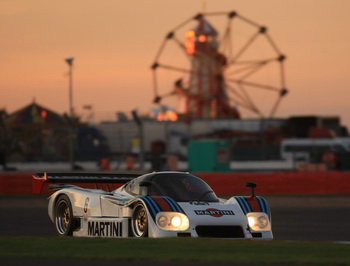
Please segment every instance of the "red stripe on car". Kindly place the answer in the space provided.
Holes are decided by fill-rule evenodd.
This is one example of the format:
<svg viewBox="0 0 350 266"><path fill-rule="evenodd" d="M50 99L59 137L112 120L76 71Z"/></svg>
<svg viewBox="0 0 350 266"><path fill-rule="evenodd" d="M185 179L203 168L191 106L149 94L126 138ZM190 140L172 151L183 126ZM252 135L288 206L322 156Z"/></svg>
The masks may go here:
<svg viewBox="0 0 350 266"><path fill-rule="evenodd" d="M250 197L245 199L247 200L251 207L253 212L261 212L260 204L259 204L258 200L254 197Z"/></svg>
<svg viewBox="0 0 350 266"><path fill-rule="evenodd" d="M169 212L173 211L171 207L168 203L163 197L158 197L156 196L151 198L154 199L157 204L158 204L162 211Z"/></svg>

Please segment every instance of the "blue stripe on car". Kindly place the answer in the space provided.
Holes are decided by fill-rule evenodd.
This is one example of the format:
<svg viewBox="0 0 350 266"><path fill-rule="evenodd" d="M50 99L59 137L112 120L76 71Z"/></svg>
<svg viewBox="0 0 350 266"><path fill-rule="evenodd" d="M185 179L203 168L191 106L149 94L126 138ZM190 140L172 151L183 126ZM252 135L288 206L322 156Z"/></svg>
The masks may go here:
<svg viewBox="0 0 350 266"><path fill-rule="evenodd" d="M240 206L242 210L244 213L245 215L247 213L245 207L243 206L239 197L235 197L235 198Z"/></svg>
<svg viewBox="0 0 350 266"><path fill-rule="evenodd" d="M160 207L157 203L152 197L148 196L145 197L150 200L151 203L155 208L157 212L155 213L161 212L162 211Z"/></svg>
<svg viewBox="0 0 350 266"><path fill-rule="evenodd" d="M246 214L253 211L246 197L237 196L235 198L239 204L241 208L244 213L245 214ZM256 198L258 201L261 211L267 214L270 220L271 213L267 202L263 197L257 196L256 197Z"/></svg>
<svg viewBox="0 0 350 266"><path fill-rule="evenodd" d="M257 196L256 199L258 200L260 207L261 211L267 213L266 207L261 197Z"/></svg>
<svg viewBox="0 0 350 266"><path fill-rule="evenodd" d="M136 198L138 198L142 199L149 211L154 221L157 214L162 211L160 207L157 203L152 197L148 196L140 196ZM175 201L171 198L167 197L163 197L163 198L169 205L171 207L172 211L177 212L184 213L184 212L177 202Z"/></svg>
<svg viewBox="0 0 350 266"><path fill-rule="evenodd" d="M251 207L249 202L248 201L245 197L241 197L243 202L247 208L248 212L252 212L253 211Z"/></svg>
<svg viewBox="0 0 350 266"><path fill-rule="evenodd" d="M165 199L166 201L170 206L172 210L173 211L178 212L178 209L176 208L177 206L172 202L170 198L166 197L164 197L164 201Z"/></svg>
<svg viewBox="0 0 350 266"><path fill-rule="evenodd" d="M158 213L155 208L150 201L146 196L142 196L138 198L142 199L145 203L146 203L147 207L150 212L153 219L155 219L156 214Z"/></svg>
<svg viewBox="0 0 350 266"><path fill-rule="evenodd" d="M270 219L271 214L269 206L267 202L264 198L260 197L259 197L264 206L265 210L265 212L269 217Z"/></svg>
<svg viewBox="0 0 350 266"><path fill-rule="evenodd" d="M246 213L247 215L248 211L244 203L243 202L241 197L235 197L239 204L241 208L245 215Z"/></svg>
<svg viewBox="0 0 350 266"><path fill-rule="evenodd" d="M171 198L167 197L164 197L164 198L169 204L172 208L172 210L177 212L184 213L184 212L177 202Z"/></svg>
<svg viewBox="0 0 350 266"><path fill-rule="evenodd" d="M262 212L268 213L267 212L267 208L265 203L263 199L264 198L258 197L256 197L259 202L260 206L261 206Z"/></svg>

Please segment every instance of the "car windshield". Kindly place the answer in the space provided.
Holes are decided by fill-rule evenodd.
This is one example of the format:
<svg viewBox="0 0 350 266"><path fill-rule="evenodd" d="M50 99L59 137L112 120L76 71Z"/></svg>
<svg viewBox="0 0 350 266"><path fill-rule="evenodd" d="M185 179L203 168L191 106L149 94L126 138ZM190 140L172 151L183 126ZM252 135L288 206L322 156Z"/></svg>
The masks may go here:
<svg viewBox="0 0 350 266"><path fill-rule="evenodd" d="M189 174L167 173L160 173L155 175L152 179L151 194L155 196L168 196L176 201L181 202L197 201L218 202L219 200L215 194L209 186L204 181L197 177Z"/></svg>

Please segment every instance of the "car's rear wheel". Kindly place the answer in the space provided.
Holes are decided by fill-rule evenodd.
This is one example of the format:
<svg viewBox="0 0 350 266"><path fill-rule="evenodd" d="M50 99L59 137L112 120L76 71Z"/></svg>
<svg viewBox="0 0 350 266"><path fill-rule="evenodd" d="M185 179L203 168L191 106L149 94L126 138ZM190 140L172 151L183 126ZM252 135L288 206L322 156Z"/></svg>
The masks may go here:
<svg viewBox="0 0 350 266"><path fill-rule="evenodd" d="M143 204L141 203L137 203L134 208L133 211L132 219L131 224L132 233L134 237L147 237L148 235L148 218L147 211Z"/></svg>
<svg viewBox="0 0 350 266"><path fill-rule="evenodd" d="M61 195L57 201L57 202L55 206L55 227L57 232L59 236L71 236L73 231L73 217L72 206L70 201L67 195Z"/></svg>

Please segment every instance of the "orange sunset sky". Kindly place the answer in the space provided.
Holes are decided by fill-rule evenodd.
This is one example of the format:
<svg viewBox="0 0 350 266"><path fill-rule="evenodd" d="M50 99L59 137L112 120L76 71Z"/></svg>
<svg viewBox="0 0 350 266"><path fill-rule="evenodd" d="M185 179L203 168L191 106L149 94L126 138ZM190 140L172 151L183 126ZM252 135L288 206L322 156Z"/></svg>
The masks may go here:
<svg viewBox="0 0 350 266"><path fill-rule="evenodd" d="M207 12L235 10L240 14L262 25L267 26L270 34L280 49L287 57L285 64L286 72L286 86L290 92L280 105L276 117L285 117L296 115L305 115L340 116L343 124L350 126L350 1L346 0L210 0L203 1L199 0L66 0L58 1L36 0L0 0L0 108L4 108L10 113L19 109L30 103L35 99L37 103L59 113L68 112L68 66L64 60L69 57L74 56L74 105L76 113L84 115L83 106L88 104L93 106L96 122L103 120L114 120L116 111L129 112L137 107L142 114L151 111L153 94L151 65L163 39L171 29L204 9ZM172 74L165 74L171 85L174 80ZM254 114L243 113L244 118L254 117ZM263 101L257 105L270 104Z"/></svg>

